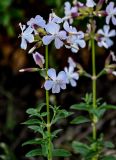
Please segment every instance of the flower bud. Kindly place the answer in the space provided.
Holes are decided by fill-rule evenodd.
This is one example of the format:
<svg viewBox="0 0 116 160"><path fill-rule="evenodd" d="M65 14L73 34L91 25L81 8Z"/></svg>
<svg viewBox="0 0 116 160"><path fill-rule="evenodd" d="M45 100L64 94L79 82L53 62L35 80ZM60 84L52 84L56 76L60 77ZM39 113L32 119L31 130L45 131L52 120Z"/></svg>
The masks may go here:
<svg viewBox="0 0 116 160"><path fill-rule="evenodd" d="M39 65L40 68L43 68L43 65L45 61L44 58L40 53L36 52L34 54L33 52L33 57L36 64Z"/></svg>
<svg viewBox="0 0 116 160"><path fill-rule="evenodd" d="M24 69L20 69L19 72L35 72L40 70L37 68L26 68Z"/></svg>

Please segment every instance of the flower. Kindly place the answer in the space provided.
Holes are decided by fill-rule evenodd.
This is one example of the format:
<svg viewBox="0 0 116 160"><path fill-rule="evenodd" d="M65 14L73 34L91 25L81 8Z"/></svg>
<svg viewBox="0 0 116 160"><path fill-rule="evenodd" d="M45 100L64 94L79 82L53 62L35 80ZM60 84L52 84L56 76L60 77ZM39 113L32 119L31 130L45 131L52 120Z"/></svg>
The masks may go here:
<svg viewBox="0 0 116 160"><path fill-rule="evenodd" d="M97 4L92 0L87 0L86 5L88 7L93 7Z"/></svg>
<svg viewBox="0 0 116 160"><path fill-rule="evenodd" d="M76 64L70 56L68 59L69 66L72 66L74 69L76 66Z"/></svg>
<svg viewBox="0 0 116 160"><path fill-rule="evenodd" d="M116 35L116 31L114 29L110 31L110 26L108 25L104 25L103 27L103 31L102 29L99 29L97 33L100 34L100 37L98 41L98 46L100 47L105 46L103 47L108 48L113 45L113 41L109 38L112 37L114 37Z"/></svg>
<svg viewBox="0 0 116 160"><path fill-rule="evenodd" d="M45 28L46 23L44 19L42 19L44 18L39 15L38 15L36 16L34 17L36 18L31 18L27 23L27 25L31 26L33 28L34 25L36 25L40 27Z"/></svg>
<svg viewBox="0 0 116 160"><path fill-rule="evenodd" d="M78 33L75 27L69 26L69 24L66 20L63 25L64 29L71 35L74 35L78 34Z"/></svg>
<svg viewBox="0 0 116 160"><path fill-rule="evenodd" d="M49 74L47 75L51 78L47 80L46 80L44 84L45 89L48 90L52 89L52 93L59 93L61 88L62 89L64 89L62 90L66 89L66 84L67 80L66 73L64 71L60 71L58 74L58 76L56 76L56 72L55 69L51 68L52 69L49 69L47 73Z"/></svg>
<svg viewBox="0 0 116 160"><path fill-rule="evenodd" d="M79 49L79 45L82 49L83 48L86 46L85 40L83 39L84 37L84 33L81 31L77 32L76 28L71 26L70 27L67 21L65 21L63 26L66 31L67 31L69 35L66 40L67 42L68 43L64 46L69 49L70 48L72 52L77 53Z"/></svg>
<svg viewBox="0 0 116 160"><path fill-rule="evenodd" d="M22 38L21 43L21 47L22 49L26 49L27 47L27 42L32 43L34 41L34 37L32 33L33 31L33 29L29 26L26 30L26 26L21 24L20 22L19 25L20 27L22 32L20 36Z"/></svg>
<svg viewBox="0 0 116 160"><path fill-rule="evenodd" d="M115 18L116 14L116 7L114 7L114 2L110 2L106 8L106 12L107 14L106 19L106 23L109 24L111 18L113 24L116 25L116 16Z"/></svg>
<svg viewBox="0 0 116 160"><path fill-rule="evenodd" d="M40 66L40 68L43 68L43 65L45 62L44 58L40 53L36 52L34 53L33 54L33 58L36 64Z"/></svg>
<svg viewBox="0 0 116 160"><path fill-rule="evenodd" d="M66 74L67 78L67 84L69 84L70 83L72 87L75 87L77 85L76 80L80 79L79 78L79 74L76 72L74 72L74 70L76 66L76 64L70 56L68 60L69 66L69 68L65 67L64 70Z"/></svg>
<svg viewBox="0 0 116 160"><path fill-rule="evenodd" d="M77 6L73 7L70 6L72 5L68 2L65 2L64 7L65 18L64 16L63 20L65 20L69 19L70 25L73 21L72 14L77 14L78 9Z"/></svg>
<svg viewBox="0 0 116 160"><path fill-rule="evenodd" d="M63 45L63 41L61 40L65 40L67 38L66 33L66 32L62 30L63 31L59 31L60 29L60 25L52 22L51 22L47 24L45 28L48 34L49 35L44 36L42 39L42 40L45 46L46 45L47 45L51 43L51 41L55 40L55 47L58 49L62 47Z"/></svg>
<svg viewBox="0 0 116 160"><path fill-rule="evenodd" d="M49 18L49 22L58 23L62 23L63 22L62 18L58 17L53 11L51 14L50 12Z"/></svg>
<svg viewBox="0 0 116 160"><path fill-rule="evenodd" d="M116 63L116 56L113 51L110 51L110 54L113 62L114 60Z"/></svg>
<svg viewBox="0 0 116 160"><path fill-rule="evenodd" d="M112 73L115 77L116 75L116 71L112 71Z"/></svg>

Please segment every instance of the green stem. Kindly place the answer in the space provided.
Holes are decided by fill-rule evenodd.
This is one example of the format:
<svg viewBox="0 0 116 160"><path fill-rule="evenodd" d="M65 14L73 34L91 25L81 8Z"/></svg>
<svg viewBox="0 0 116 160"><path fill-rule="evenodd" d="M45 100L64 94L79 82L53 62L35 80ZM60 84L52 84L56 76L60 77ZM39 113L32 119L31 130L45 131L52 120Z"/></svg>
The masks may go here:
<svg viewBox="0 0 116 160"><path fill-rule="evenodd" d="M95 110L97 106L96 103L96 71L95 56L95 45L94 38L91 39L92 47L92 78L93 76L92 81L92 85L93 99L93 107ZM96 121L95 123L96 119L96 116L93 116L93 126L92 124L93 130L93 139L96 139Z"/></svg>
<svg viewBox="0 0 116 160"><path fill-rule="evenodd" d="M46 100L47 114L47 124L48 138L48 160L52 160L52 151L51 148L52 150L51 145L51 130L50 115L49 100L49 91L46 90ZM47 75L48 67L48 61L49 63L48 56L48 46L46 46L45 51L45 59L46 73L46 79L48 79L48 73Z"/></svg>
<svg viewBox="0 0 116 160"><path fill-rule="evenodd" d="M96 97L96 78L97 80L96 74L96 70L95 55L95 42L94 37L93 35L91 39L92 51L92 86L93 100L93 109L96 109L97 108ZM97 129L96 128L97 118L94 114L93 116L92 125L92 129L93 139L96 140L97 136ZM96 156L91 159L93 160L97 160L98 159Z"/></svg>

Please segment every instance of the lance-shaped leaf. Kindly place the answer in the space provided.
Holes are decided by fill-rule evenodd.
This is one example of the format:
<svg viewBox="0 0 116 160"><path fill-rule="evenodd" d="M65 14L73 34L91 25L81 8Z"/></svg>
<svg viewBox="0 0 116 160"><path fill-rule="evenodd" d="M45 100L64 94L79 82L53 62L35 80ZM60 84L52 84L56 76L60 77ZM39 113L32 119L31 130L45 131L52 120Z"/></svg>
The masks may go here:
<svg viewBox="0 0 116 160"><path fill-rule="evenodd" d="M53 157L67 157L71 156L71 153L68 151L64 149L54 149L52 153Z"/></svg>
<svg viewBox="0 0 116 160"><path fill-rule="evenodd" d="M90 119L87 118L83 116L79 116L77 117L71 121L71 124L82 124L83 123L90 122Z"/></svg>
<svg viewBox="0 0 116 160"><path fill-rule="evenodd" d="M40 149L35 149L31 151L26 154L25 156L29 158L30 157L41 156L42 154L42 150Z"/></svg>

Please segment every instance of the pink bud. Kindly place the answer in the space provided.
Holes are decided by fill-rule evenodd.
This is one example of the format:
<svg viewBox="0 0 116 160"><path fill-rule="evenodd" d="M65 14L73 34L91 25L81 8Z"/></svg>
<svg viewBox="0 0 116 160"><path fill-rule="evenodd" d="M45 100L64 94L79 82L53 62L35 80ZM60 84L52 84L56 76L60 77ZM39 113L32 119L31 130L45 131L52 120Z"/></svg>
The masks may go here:
<svg viewBox="0 0 116 160"><path fill-rule="evenodd" d="M43 68L43 65L45 61L44 58L40 53L36 52L34 54L33 52L33 57L36 64L39 65L40 68Z"/></svg>

